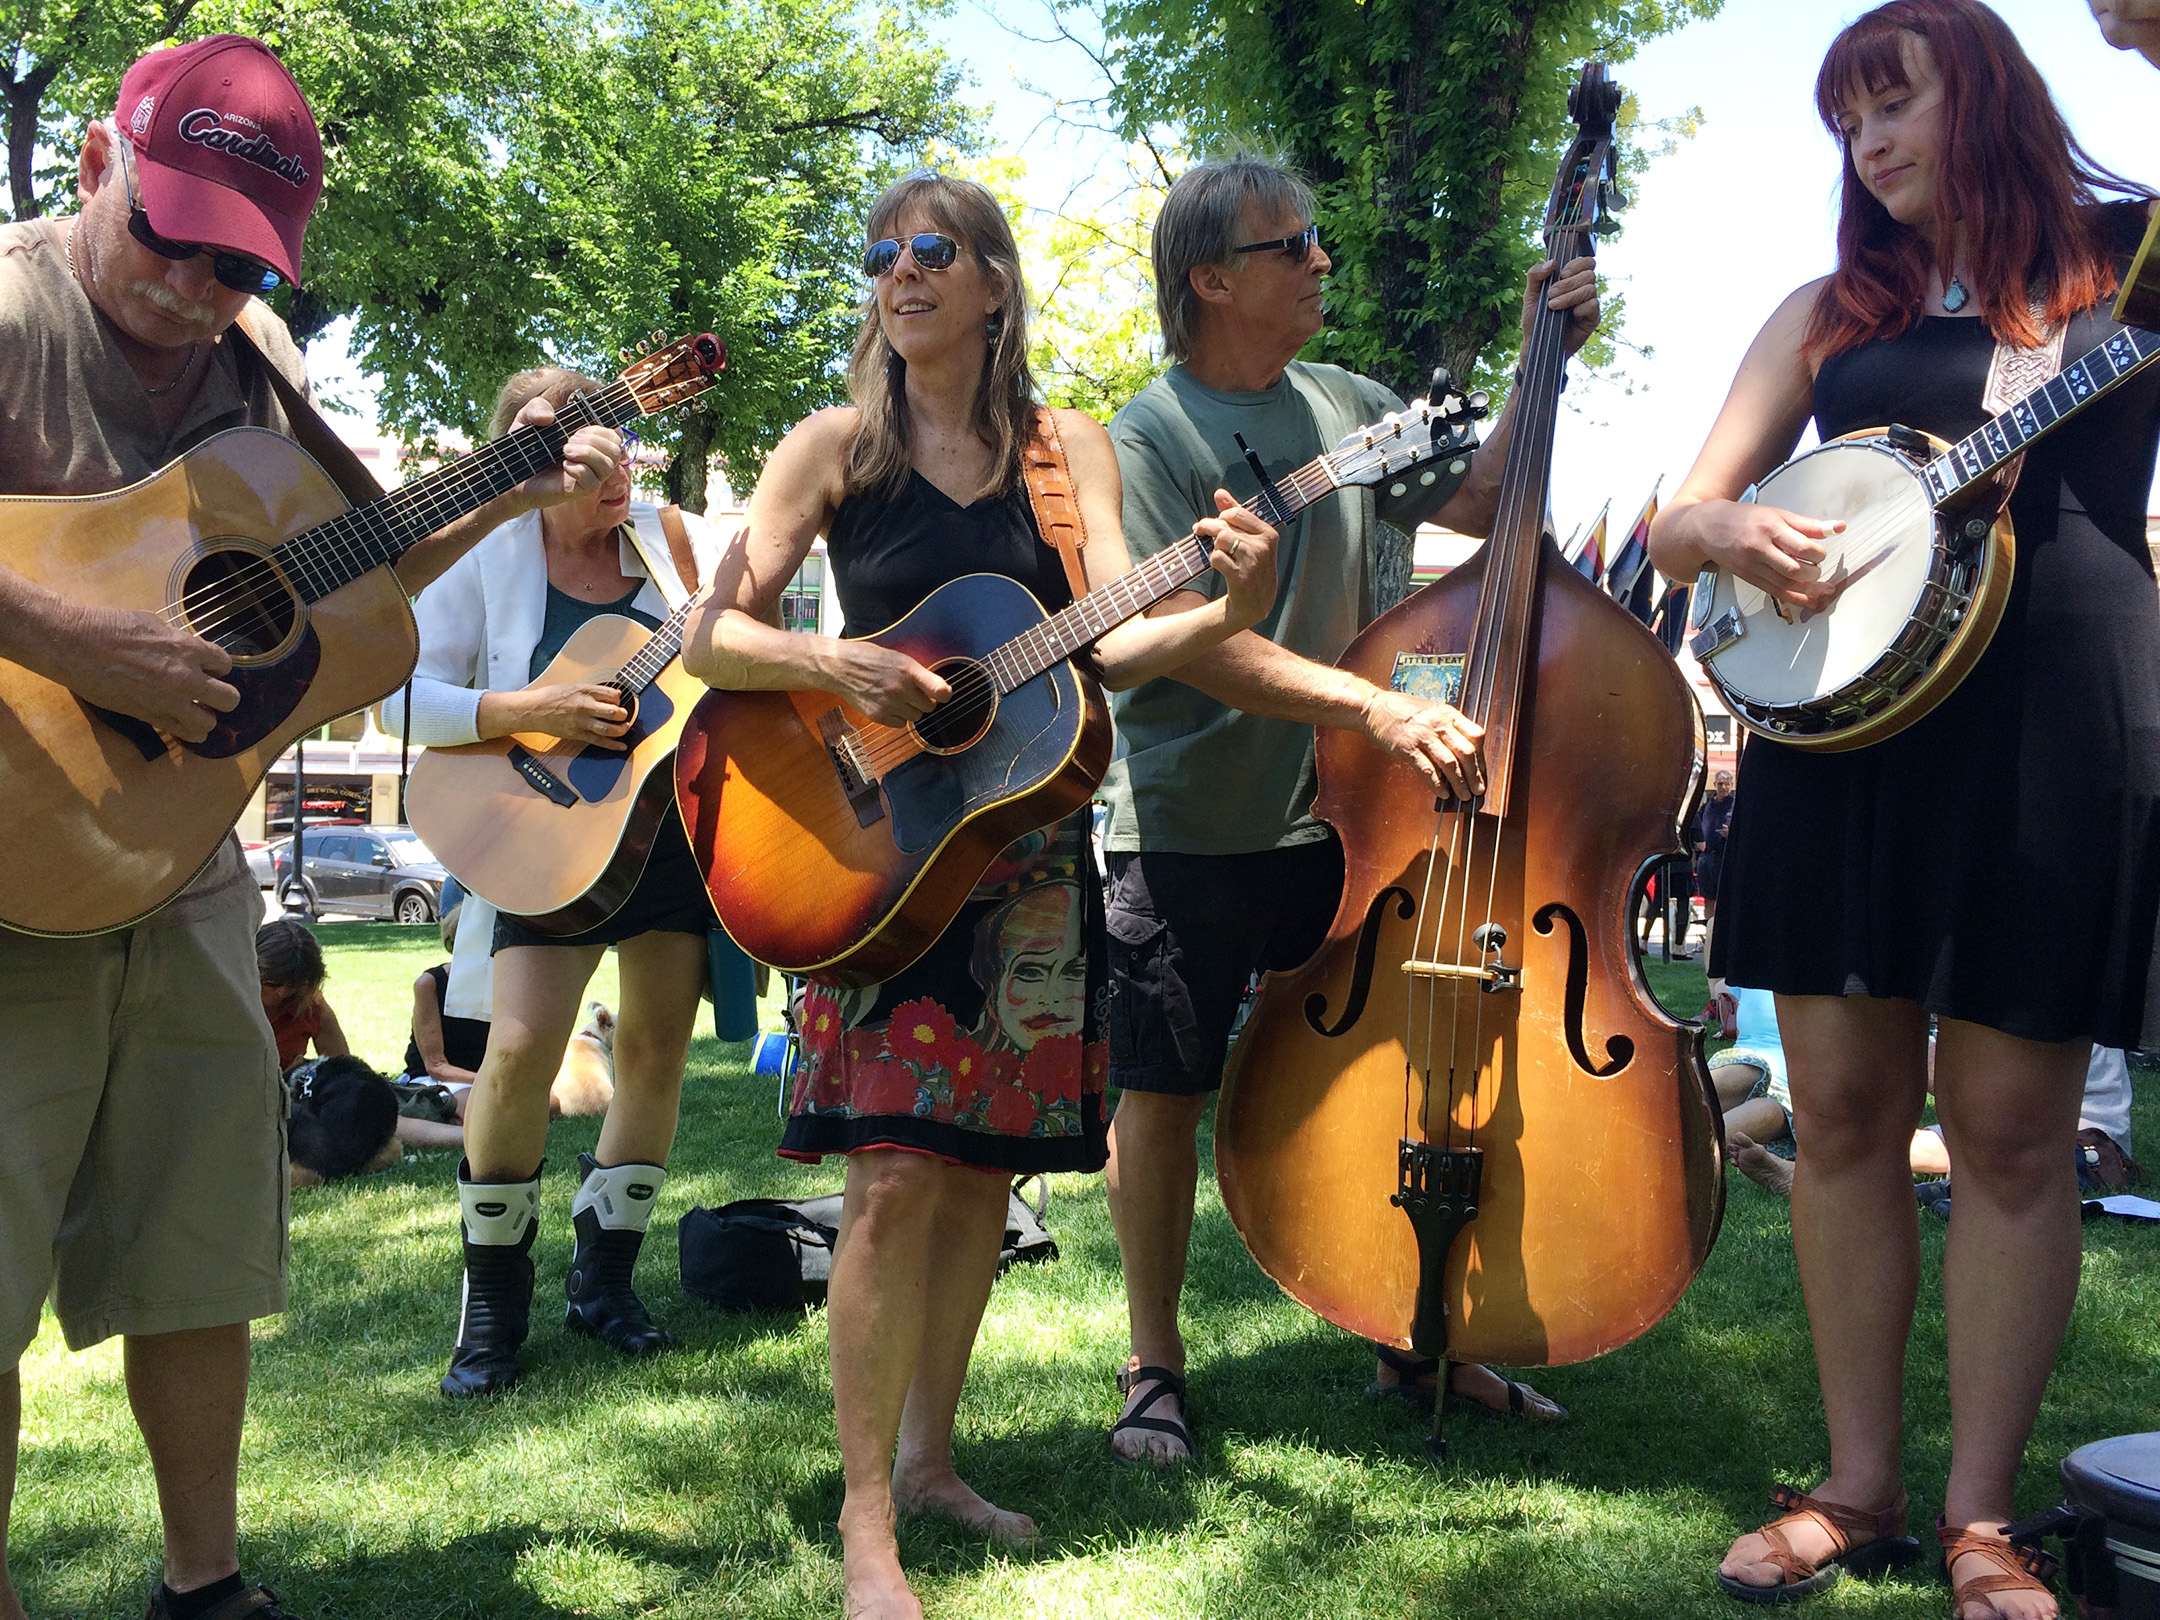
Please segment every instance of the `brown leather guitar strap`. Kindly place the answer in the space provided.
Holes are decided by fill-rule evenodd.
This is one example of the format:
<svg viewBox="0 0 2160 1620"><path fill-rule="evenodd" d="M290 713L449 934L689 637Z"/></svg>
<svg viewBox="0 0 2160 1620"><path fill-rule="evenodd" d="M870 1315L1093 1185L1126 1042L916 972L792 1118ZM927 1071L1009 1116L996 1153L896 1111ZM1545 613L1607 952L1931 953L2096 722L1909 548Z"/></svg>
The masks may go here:
<svg viewBox="0 0 2160 1620"><path fill-rule="evenodd" d="M1052 410L1038 408L1034 433L1023 450L1023 477L1042 539L1058 551L1075 602L1089 593L1082 557L1087 538L1069 467Z"/></svg>
<svg viewBox="0 0 2160 1620"><path fill-rule="evenodd" d="M676 571L689 591L694 594L700 586L698 565L679 505L663 504L658 509L658 515Z"/></svg>
<svg viewBox="0 0 2160 1620"><path fill-rule="evenodd" d="M300 389L294 386L256 343L244 310L232 328L242 350L267 378L292 428L292 435L355 506L380 498L385 492L382 485L336 433Z"/></svg>

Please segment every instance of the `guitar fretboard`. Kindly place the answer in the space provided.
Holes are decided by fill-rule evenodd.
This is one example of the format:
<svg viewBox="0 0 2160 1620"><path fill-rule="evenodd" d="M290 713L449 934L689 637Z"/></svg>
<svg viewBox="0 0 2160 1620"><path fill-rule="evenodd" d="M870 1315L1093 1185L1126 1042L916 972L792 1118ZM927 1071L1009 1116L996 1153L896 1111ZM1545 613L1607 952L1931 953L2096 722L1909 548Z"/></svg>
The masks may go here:
<svg viewBox="0 0 2160 1620"><path fill-rule="evenodd" d="M2160 358L2160 333L2128 326L2115 333L2012 406L1929 462L1922 474L1933 503L1940 506L1991 473L2038 438Z"/></svg>
<svg viewBox="0 0 2160 1620"><path fill-rule="evenodd" d="M622 426L643 414L634 392L620 381L591 396L575 395L550 426L522 426L453 463L285 541L273 554L304 601L314 603L379 566L392 563L428 535L559 462L570 433L582 425Z"/></svg>
<svg viewBox="0 0 2160 1620"><path fill-rule="evenodd" d="M608 683L632 693L642 691L680 654L688 618L701 598L694 594L675 608L649 638L637 654L627 661Z"/></svg>
<svg viewBox="0 0 2160 1620"><path fill-rule="evenodd" d="M983 661L1001 693L1010 692L1174 592L1209 569L1210 546L1193 534L1158 552L1121 577L1097 589L991 651ZM1272 526L1280 528L1305 509L1349 481L1338 475L1333 457L1325 453L1276 482L1281 501L1264 491L1242 503Z"/></svg>

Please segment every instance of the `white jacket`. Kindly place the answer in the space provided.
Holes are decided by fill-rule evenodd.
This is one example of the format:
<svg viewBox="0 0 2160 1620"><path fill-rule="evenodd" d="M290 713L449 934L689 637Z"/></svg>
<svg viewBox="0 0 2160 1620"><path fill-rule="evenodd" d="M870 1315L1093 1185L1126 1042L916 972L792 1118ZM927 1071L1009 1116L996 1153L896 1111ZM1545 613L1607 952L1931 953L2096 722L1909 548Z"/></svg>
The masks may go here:
<svg viewBox="0 0 2160 1620"><path fill-rule="evenodd" d="M531 684L530 663L546 622L547 578L540 515L535 511L493 530L426 588L413 603L421 647L412 683L411 741L424 745L456 745L478 741L477 716L481 692L519 689ZM492 1019L492 942L496 908L470 893L463 904L443 1012L451 1016ZM690 582L673 582L665 595L650 578L636 547L626 539L621 544L621 572L645 580L633 605L663 619ZM685 511L683 518L702 581L710 580L724 548L723 540L703 517ZM656 505L632 501L629 519L655 558L670 557ZM381 702L381 727L392 737L406 734L404 687Z"/></svg>

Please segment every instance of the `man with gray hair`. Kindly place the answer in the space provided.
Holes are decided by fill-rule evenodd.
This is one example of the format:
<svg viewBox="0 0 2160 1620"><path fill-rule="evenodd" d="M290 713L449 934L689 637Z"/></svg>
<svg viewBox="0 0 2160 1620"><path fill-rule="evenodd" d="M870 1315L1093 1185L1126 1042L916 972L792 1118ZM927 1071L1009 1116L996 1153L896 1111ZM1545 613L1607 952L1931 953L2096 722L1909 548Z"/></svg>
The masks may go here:
<svg viewBox="0 0 2160 1620"><path fill-rule="evenodd" d="M1102 788L1110 809L1111 1081L1123 1091L1111 1132L1109 1195L1127 1285L1132 1357L1118 1382L1128 1401L1111 1438L1121 1456L1164 1463L1190 1456L1178 1314L1198 1176L1197 1125L1220 1078L1234 1018L1252 973L1297 965L1323 942L1345 875L1340 841L1314 813L1314 726L1360 729L1377 746L1414 762L1434 786L1467 797L1479 787L1478 727L1451 706L1379 688L1333 664L1377 611L1373 579L1380 521L1410 530L1429 517L1469 535L1489 530L1513 419L1510 407L1466 466L1390 500L1356 488L1322 499L1280 530L1277 597L1269 616L1176 671L1112 699L1121 747ZM1322 329L1328 256L1319 244L1310 191L1296 175L1269 162L1240 158L1196 165L1173 185L1153 231L1157 306L1171 368L1119 412L1111 430L1124 483L1124 529L1136 560L1177 541L1252 481L1236 445L1241 434L1277 479L1404 403L1378 382L1295 356ZM1524 324L1542 287L1552 308L1568 312L1571 353L1597 326L1595 269L1588 258L1531 272ZM1548 1421L1566 1415L1543 1395L1477 1367L1454 1367L1445 1392ZM1381 1389L1426 1402L1438 1395L1440 1368L1382 1349ZM1189 611L1216 587L1203 576L1153 611Z"/></svg>

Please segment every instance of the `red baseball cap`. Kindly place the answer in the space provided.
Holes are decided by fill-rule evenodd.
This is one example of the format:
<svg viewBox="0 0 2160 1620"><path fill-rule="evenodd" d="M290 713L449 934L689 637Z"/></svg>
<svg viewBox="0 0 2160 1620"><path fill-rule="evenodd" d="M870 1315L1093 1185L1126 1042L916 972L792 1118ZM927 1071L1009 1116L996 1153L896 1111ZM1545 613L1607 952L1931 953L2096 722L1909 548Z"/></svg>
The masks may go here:
<svg viewBox="0 0 2160 1620"><path fill-rule="evenodd" d="M225 34L150 52L137 61L123 78L115 116L118 132L134 146L141 204L157 234L249 254L298 283L305 225L321 192L323 156L319 130L311 109L291 75L265 44L247 36Z"/></svg>

